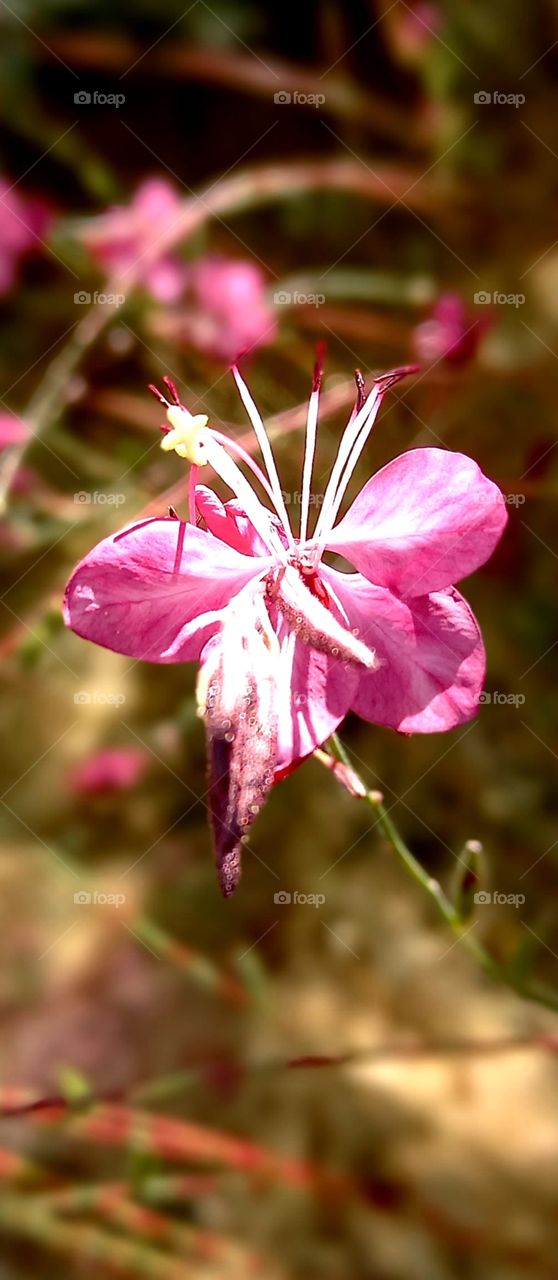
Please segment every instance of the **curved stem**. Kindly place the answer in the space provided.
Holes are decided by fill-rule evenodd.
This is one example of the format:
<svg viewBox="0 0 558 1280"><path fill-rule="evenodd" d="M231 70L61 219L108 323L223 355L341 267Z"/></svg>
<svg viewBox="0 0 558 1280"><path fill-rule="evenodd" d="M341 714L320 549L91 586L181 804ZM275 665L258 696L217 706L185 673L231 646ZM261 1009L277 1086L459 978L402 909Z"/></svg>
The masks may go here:
<svg viewBox="0 0 558 1280"><path fill-rule="evenodd" d="M438 911L457 939L492 978L509 987L522 997L542 1005L554 1011L558 1011L558 993L542 984L528 982L499 965L473 933L470 925L466 924L438 881L429 875L405 843L377 794L368 790L360 778L364 793L364 797L377 814L378 826L405 867L415 881L428 895L435 904ZM337 757L355 774L354 766L344 746L335 733L330 740Z"/></svg>

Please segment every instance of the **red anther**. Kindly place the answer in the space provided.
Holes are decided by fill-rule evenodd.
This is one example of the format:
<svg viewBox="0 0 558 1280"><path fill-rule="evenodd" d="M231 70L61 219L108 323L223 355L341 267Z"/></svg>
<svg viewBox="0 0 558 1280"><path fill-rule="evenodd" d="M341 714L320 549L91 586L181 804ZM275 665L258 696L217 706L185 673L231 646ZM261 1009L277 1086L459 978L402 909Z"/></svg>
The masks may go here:
<svg viewBox="0 0 558 1280"><path fill-rule="evenodd" d="M170 377L164 376L162 380L169 391L172 400L175 405L180 406L181 402L176 385Z"/></svg>
<svg viewBox="0 0 558 1280"><path fill-rule="evenodd" d="M365 380L360 369L356 369L354 375L357 392L357 396L355 408L356 412L358 413L362 407L366 399Z"/></svg>
<svg viewBox="0 0 558 1280"><path fill-rule="evenodd" d="M157 400L167 408L168 408L168 402L164 396L154 384L148 384L148 390L155 396Z"/></svg>
<svg viewBox="0 0 558 1280"><path fill-rule="evenodd" d="M324 370L324 364L326 348L326 344L324 340L319 340L316 345L316 358L314 366L313 374L312 391L314 392L320 389Z"/></svg>

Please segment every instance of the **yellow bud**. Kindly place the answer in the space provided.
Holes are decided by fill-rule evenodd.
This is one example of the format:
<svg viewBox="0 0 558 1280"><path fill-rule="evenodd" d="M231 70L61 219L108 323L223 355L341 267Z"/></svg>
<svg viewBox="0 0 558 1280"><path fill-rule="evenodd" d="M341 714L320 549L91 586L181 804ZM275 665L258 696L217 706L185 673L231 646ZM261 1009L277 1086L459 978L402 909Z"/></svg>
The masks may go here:
<svg viewBox="0 0 558 1280"><path fill-rule="evenodd" d="M175 451L182 458L197 466L204 465L207 461L206 448L208 415L191 415L185 408L172 404L167 410L167 418L171 430L163 436L161 447L165 452Z"/></svg>

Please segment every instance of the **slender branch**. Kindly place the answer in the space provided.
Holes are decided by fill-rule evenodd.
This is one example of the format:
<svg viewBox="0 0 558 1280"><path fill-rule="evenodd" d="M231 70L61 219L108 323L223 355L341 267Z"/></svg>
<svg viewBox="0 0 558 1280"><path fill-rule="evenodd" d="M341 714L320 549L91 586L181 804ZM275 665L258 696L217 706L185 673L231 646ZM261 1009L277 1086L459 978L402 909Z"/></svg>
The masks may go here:
<svg viewBox="0 0 558 1280"><path fill-rule="evenodd" d="M367 789L360 778L364 792L364 797L376 813L378 826L411 876L435 904L438 911L456 938L469 952L485 971L496 981L509 987L522 997L542 1005L554 1011L558 1011L558 993L544 984L529 981L500 965L473 933L468 922L464 920L437 880L430 876L408 847L395 826L378 793ZM341 762L355 775L354 766L347 751L335 733L330 740L334 750Z"/></svg>

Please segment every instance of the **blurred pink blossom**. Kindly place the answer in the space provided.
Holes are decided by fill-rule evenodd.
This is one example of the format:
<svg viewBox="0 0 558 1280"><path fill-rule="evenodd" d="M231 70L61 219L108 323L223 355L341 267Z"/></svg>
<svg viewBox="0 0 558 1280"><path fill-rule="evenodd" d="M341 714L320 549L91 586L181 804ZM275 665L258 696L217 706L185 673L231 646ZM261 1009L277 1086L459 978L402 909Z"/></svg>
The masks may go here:
<svg viewBox="0 0 558 1280"><path fill-rule="evenodd" d="M131 789L144 776L149 764L149 757L147 752L139 748L123 747L102 749L92 753L71 769L69 776L70 787L77 795L86 796Z"/></svg>
<svg viewBox="0 0 558 1280"><path fill-rule="evenodd" d="M81 239L97 262L109 273L121 275L124 286L126 273L132 271L167 229L177 220L181 206L181 199L167 179L154 177L141 182L128 206L112 206L97 217L90 219L81 231ZM172 303L178 301L183 292L186 279L186 266L171 252L162 252L160 257L149 261L142 276L142 284L159 303Z"/></svg>
<svg viewBox="0 0 558 1280"><path fill-rule="evenodd" d="M188 337L198 348L218 358L231 362L254 347L272 342L276 335L276 323L272 308L266 297L266 283L262 270L253 262L210 256L201 259L189 269L189 288L194 310L187 318Z"/></svg>
<svg viewBox="0 0 558 1280"><path fill-rule="evenodd" d="M413 335L413 350L416 357L423 362L432 363L442 360L447 363L456 364L465 363L474 356L487 326L486 316L481 319L472 316L460 295L456 293L448 293L440 295L429 318L421 322L415 329Z"/></svg>
<svg viewBox="0 0 558 1280"><path fill-rule="evenodd" d="M420 63L425 54L438 34L442 25L442 17L440 5L428 0L410 0L410 4L392 5L385 15L386 21L386 31L394 52L401 61L409 65Z"/></svg>
<svg viewBox="0 0 558 1280"><path fill-rule="evenodd" d="M14 445L22 444L28 439L30 432L26 424L18 417L8 412L0 413L0 451Z"/></svg>
<svg viewBox="0 0 558 1280"><path fill-rule="evenodd" d="M41 243L50 219L50 214L45 203L38 199L21 197L7 178L2 176L0 180L0 294L6 294L16 283L18 267L21 259L32 251L42 247Z"/></svg>

